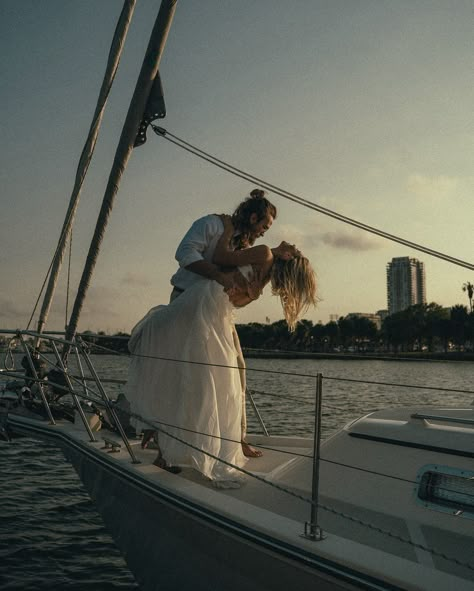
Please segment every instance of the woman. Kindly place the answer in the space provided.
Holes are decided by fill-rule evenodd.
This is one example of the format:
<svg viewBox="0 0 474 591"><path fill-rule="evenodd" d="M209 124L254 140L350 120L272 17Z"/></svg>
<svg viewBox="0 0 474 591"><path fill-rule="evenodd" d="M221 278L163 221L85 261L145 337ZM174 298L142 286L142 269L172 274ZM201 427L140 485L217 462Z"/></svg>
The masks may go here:
<svg viewBox="0 0 474 591"><path fill-rule="evenodd" d="M132 356L126 393L134 413L156 424L158 429L160 453L156 463L162 467L190 465L207 477L218 487L237 487L241 478L239 472L227 464L233 464L242 467L246 461L241 444L241 384L237 362L238 353L233 337L234 309L248 304L260 295L266 283L271 282L273 294L280 296L286 320L291 331L305 309L316 302L314 273L309 264L293 246L283 243L272 249L262 245L239 251L232 251L231 242L234 231L230 216L223 216L225 230L216 247L214 262L227 267L234 266L228 273L236 273L235 266L246 279L245 286L226 290L216 281L201 281L190 287L170 304L153 308L133 329L129 344ZM150 425L137 421L136 428L150 429Z"/></svg>
<svg viewBox="0 0 474 591"><path fill-rule="evenodd" d="M242 250L233 250L231 245L234 234L234 228L231 216L223 215L224 231L217 245L214 253L213 262L224 267L231 266L237 267L247 280L246 289L236 288L227 291L231 302L237 307L243 307L259 297L267 283L271 282L272 294L280 296L283 311L290 331L294 330L297 322L310 305L316 305L316 282L315 275L308 260L294 246L284 242L272 249L265 245L260 245Z"/></svg>

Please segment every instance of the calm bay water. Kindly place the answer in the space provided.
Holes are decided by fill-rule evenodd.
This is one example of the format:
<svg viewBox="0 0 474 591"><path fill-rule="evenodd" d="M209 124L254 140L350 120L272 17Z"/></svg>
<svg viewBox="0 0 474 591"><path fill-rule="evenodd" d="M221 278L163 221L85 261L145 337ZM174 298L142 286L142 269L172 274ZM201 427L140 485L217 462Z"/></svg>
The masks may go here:
<svg viewBox="0 0 474 591"><path fill-rule="evenodd" d="M73 469L54 446L28 438L21 438L9 443L0 443L0 590L5 591L44 591L54 589L99 591L139 589ZM312 430L316 373L323 373L323 438L353 419L379 408L410 405L470 406L474 399L474 393L452 393L428 390L427 386L474 391L474 363L319 360L268 360L250 359L248 363L248 386L256 391L255 400L271 434L310 435ZM93 360L102 377L126 378L128 358L99 355ZM258 431L258 426L249 408L249 431ZM106 389L112 397L120 390L120 386L112 385ZM401 387L382 385L380 382L405 385ZM409 384L419 388L407 388ZM368 383L346 380L360 380Z"/></svg>

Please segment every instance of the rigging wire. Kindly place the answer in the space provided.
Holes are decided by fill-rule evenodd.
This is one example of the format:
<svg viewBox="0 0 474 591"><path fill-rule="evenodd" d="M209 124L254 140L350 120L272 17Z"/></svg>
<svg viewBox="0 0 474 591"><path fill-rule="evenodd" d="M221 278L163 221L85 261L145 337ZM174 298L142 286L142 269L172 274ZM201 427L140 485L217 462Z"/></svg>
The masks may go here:
<svg viewBox="0 0 474 591"><path fill-rule="evenodd" d="M191 429L154 419L150 420L137 413L121 408L120 412L131 418L135 419L158 431L162 431L163 426L186 432L233 443L240 444L242 441ZM95 398L80 392L77 392L62 384L57 383L51 380L44 380L31 377L31 380L44 386L51 386L60 390L65 394L74 394L85 400L101 406L107 410L107 407L102 399L100 394L89 387L88 391L96 396ZM340 462L321 457L320 461L346 468L411 484L418 485L418 482L408 479ZM260 444L259 443L251 442L254 447L268 451L273 451L284 454L302 458L312 459L314 455L295 452ZM195 448L205 454L225 463L220 457L214 456L202 448ZM68 374L71 379L79 385L83 386L83 380ZM455 490L445 486L439 488L445 492L456 492ZM176 438L185 445L193 447L192 443ZM474 496L466 491L465 495L473 499ZM39 354L43 359L52 365L47 358ZM273 484L264 479L262 480L267 484ZM229 463L229 465L238 469L234 464ZM245 472L249 475L254 476L252 472ZM284 492L288 492L282 487L280 488ZM83 377L87 380L87 375ZM170 437L174 436L167 433Z"/></svg>
<svg viewBox="0 0 474 591"><path fill-rule="evenodd" d="M69 300L70 290L71 265L72 253L72 243L73 231L71 227L69 238L69 245L68 268L67 277L66 294L65 317L65 330L67 330Z"/></svg>
<svg viewBox="0 0 474 591"><path fill-rule="evenodd" d="M157 419L149 420L137 413L121 409L121 411L129 417L142 422L149 427L152 427L160 431L156 426L172 428L182 432L200 435L208 438L240 444L241 440L236 440L218 435L214 435L207 433L156 420ZM320 461L346 468L373 475L391 479L397 481L415 485L419 485L419 482L397 476L344 463L333 460L326 459L321 457ZM251 445L257 448L307 459L315 459L312 454L306 454L285 450L251 442ZM456 492L456 490L445 486L439 487L442 491L451 493ZM469 498L474 498L474 495L468 492L462 493ZM202 453L209 454L205 449L198 448ZM192 446L192 444L183 439L182 443ZM216 456L216 459L221 459ZM230 465L237 467L233 464Z"/></svg>
<svg viewBox="0 0 474 591"><path fill-rule="evenodd" d="M125 39L137 0L125 0L115 28L109 52L106 69L96 106L95 112L89 130L88 135L84 144L76 171L76 177L71 200L74 194L79 195L94 152L98 134L105 108L119 65ZM27 325L27 331L30 326L49 277L56 262L61 255L61 247L75 214L75 210L70 202L61 233L54 253Z"/></svg>
<svg viewBox="0 0 474 591"><path fill-rule="evenodd" d="M319 205L294 193L285 190L280 187L253 175L214 156L158 126L150 124L156 135L165 139L169 142L229 173L240 178L257 183L262 187L284 198L337 220L363 230L429 255L474 271L474 264L462 260L379 229Z"/></svg>
<svg viewBox="0 0 474 591"><path fill-rule="evenodd" d="M324 375L324 380L343 381L376 385L384 385L394 387L410 388L467 394L474 394L474 390L470 390L452 389L434 386L422 385L414 385L402 383L386 382L346 378ZM205 362L194 361L172 358L150 355L136 354L119 352L103 346L92 343L86 342L87 345L119 356L136 357L150 359L160 361L167 361L175 363L188 363L192 365L200 365L204 366L226 368L240 370L239 366L234 366L222 364L216 364ZM279 370L271 370L259 368L252 368L248 367L245 368L247 372L266 373L290 376L294 377L317 378L316 374L309 374L294 372L287 372Z"/></svg>
<svg viewBox="0 0 474 591"><path fill-rule="evenodd" d="M146 424L150 427L156 427L157 425L175 429L189 433L233 443L240 444L241 441L190 429L161 421L155 420L149 420L136 413L121 409L122 412L132 418L140 421ZM365 473L390 479L397 481L415 485L419 485L419 482L393 475L344 463L320 457L320 461L331 464ZM281 453L297 457L309 459L313 459L313 455L284 450L252 442L251 445L259 449ZM456 490L445 486L439 487L442 491L450 493L456 492ZM474 498L474 495L468 492L462 493L467 497ZM203 453L207 454L209 452L199 448ZM189 441L184 444L189 445Z"/></svg>

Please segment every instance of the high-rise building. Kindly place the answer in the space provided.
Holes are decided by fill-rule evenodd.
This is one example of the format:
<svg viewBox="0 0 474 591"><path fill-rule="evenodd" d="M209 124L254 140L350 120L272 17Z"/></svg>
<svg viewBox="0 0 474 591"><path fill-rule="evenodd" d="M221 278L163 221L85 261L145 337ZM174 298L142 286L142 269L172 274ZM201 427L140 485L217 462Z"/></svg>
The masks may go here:
<svg viewBox="0 0 474 591"><path fill-rule="evenodd" d="M426 303L426 286L424 264L417 259L406 257L393 258L387 265L387 292L388 308L389 314L401 311L413 305L418 304Z"/></svg>

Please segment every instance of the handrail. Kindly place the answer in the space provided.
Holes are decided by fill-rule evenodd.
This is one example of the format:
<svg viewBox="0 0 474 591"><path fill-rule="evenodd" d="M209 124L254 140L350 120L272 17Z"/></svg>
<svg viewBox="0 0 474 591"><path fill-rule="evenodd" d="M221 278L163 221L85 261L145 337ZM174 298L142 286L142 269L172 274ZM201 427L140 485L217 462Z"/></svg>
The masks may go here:
<svg viewBox="0 0 474 591"><path fill-rule="evenodd" d="M29 348L25 340L24 335L35 337L40 335L35 331L27 330L5 331L0 331L7 334L13 334L20 339L31 374L28 379L37 384L43 405L48 416L51 425L56 425L47 396L44 391L44 385L51 385L71 395L75 407L92 443L97 441L92 431L78 397L88 399L87 394L88 390L85 384L86 378L83 374L82 366L80 360L80 354L84 359L91 374L87 379L95 381L98 392L93 392L99 400L91 400L97 404L102 403L111 417L129 453L133 463L140 463L133 451L123 428L92 364L89 358L85 344L79 339L74 338L69 341L42 333L41 338L45 341L49 341L56 359L56 366L64 377L67 387L62 384L56 384L49 380L40 379L35 367ZM79 358L79 367L82 374L79 379L69 373L59 353L57 345L67 343ZM86 395L78 393L73 386L72 380L79 382L85 389ZM2 375L18 377L18 373L7 371ZM53 367L53 363L38 351L39 357L45 360Z"/></svg>
<svg viewBox="0 0 474 591"><path fill-rule="evenodd" d="M371 384L374 385L383 385L395 387L421 389L448 392L474 394L474 390L464 390L425 385L398 383L383 382L370 380L365 380L325 375L325 379L329 380ZM101 351L106 351L116 356L139 357L177 363L186 363L194 365L204 365L214 367L222 367L230 369L241 369L237 366L218 364L180 359L149 355L142 355L125 353L92 343L87 344ZM298 372L288 372L277 370L269 370L258 368L247 367L246 372L264 373L311 378L316 378L316 374L310 374Z"/></svg>
<svg viewBox="0 0 474 591"><path fill-rule="evenodd" d="M93 434L77 395L74 389L71 381L67 371L62 360L56 345L53 340L52 344L57 361L58 364L70 390L76 409L79 414L89 436L92 443L97 441Z"/></svg>
<svg viewBox="0 0 474 591"><path fill-rule="evenodd" d="M126 447L132 459L132 463L136 464L141 462L136 457L131 447L122 425L111 403L105 390L102 385L98 375L95 370L83 343L79 338L79 345L89 370L94 376L96 383L102 398L106 405L108 411L111 415Z"/></svg>

